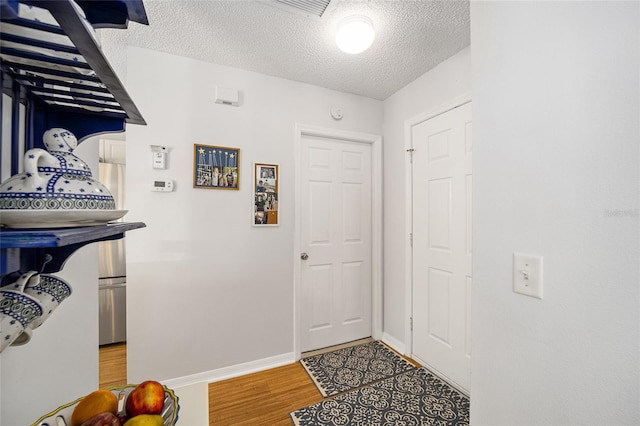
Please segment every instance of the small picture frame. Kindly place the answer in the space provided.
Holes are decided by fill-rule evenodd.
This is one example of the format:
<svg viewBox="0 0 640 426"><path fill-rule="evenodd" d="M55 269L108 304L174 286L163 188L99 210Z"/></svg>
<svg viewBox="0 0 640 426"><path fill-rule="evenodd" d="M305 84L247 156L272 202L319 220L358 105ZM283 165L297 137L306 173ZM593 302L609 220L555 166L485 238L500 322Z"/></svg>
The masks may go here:
<svg viewBox="0 0 640 426"><path fill-rule="evenodd" d="M279 202L279 168L277 164L272 164L254 163L254 181L252 225L257 227L272 226L279 226L278 208Z"/></svg>
<svg viewBox="0 0 640 426"><path fill-rule="evenodd" d="M198 144L194 144L194 175L193 188L216 189L239 190L240 168L240 149L220 146L215 146Z"/></svg>

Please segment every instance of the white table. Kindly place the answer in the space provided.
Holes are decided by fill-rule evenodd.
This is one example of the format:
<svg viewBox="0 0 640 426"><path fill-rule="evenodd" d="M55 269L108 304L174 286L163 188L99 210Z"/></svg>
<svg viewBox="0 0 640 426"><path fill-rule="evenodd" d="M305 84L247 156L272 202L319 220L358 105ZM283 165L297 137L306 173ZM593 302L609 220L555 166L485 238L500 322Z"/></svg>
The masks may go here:
<svg viewBox="0 0 640 426"><path fill-rule="evenodd" d="M174 392L178 396L180 408L178 414L178 426L209 426L208 383L204 382L186 386L173 388Z"/></svg>

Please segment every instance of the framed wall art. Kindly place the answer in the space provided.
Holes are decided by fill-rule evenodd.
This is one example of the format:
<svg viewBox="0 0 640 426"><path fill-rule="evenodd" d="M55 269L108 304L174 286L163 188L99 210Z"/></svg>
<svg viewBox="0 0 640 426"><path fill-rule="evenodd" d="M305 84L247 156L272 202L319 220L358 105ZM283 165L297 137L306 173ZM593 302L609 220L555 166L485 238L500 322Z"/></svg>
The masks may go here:
<svg viewBox="0 0 640 426"><path fill-rule="evenodd" d="M194 177L193 188L218 189L239 190L240 164L240 149L218 146L194 144Z"/></svg>
<svg viewBox="0 0 640 426"><path fill-rule="evenodd" d="M253 220L253 226L261 227L262 226L275 226L279 225L278 211L279 197L278 187L279 176L278 165L274 164L270 164L254 163L254 171L253 212L252 218Z"/></svg>

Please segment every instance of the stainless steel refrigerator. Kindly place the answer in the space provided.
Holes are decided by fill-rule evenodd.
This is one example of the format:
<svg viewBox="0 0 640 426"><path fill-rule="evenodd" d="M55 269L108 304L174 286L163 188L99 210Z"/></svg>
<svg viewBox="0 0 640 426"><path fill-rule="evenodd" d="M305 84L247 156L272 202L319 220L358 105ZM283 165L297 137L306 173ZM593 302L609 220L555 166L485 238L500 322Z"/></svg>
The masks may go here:
<svg viewBox="0 0 640 426"><path fill-rule="evenodd" d="M99 242L98 248L99 254L99 345L104 345L126 341L126 265L125 238L116 240ZM125 201L125 164L99 163L99 181L103 183L114 197L117 211L124 209Z"/></svg>

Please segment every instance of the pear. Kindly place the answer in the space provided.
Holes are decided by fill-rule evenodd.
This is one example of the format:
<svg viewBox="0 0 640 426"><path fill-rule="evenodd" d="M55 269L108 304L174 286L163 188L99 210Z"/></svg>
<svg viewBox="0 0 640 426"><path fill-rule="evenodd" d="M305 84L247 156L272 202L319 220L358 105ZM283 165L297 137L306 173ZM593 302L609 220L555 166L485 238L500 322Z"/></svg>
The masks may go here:
<svg viewBox="0 0 640 426"><path fill-rule="evenodd" d="M163 426L164 422L163 417L159 415L142 414L131 418L122 426Z"/></svg>

